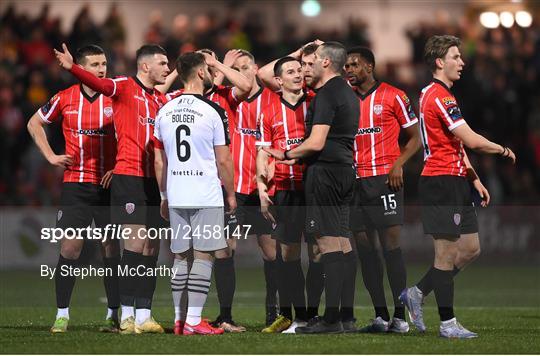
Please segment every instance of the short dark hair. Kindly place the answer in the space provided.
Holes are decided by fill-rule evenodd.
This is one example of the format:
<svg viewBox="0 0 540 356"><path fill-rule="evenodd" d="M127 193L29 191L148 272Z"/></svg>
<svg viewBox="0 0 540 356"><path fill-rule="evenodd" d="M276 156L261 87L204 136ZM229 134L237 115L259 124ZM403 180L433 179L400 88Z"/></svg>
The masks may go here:
<svg viewBox="0 0 540 356"><path fill-rule="evenodd" d="M219 59L219 58L216 53L212 50L207 48L204 48L197 51L200 52L208 54L214 56L218 61Z"/></svg>
<svg viewBox="0 0 540 356"><path fill-rule="evenodd" d="M361 46L351 47L347 52L347 54L350 55L354 54L358 55L362 58L368 63L375 67L375 58L373 53L369 48Z"/></svg>
<svg viewBox="0 0 540 356"><path fill-rule="evenodd" d="M347 59L347 52L345 48L342 44L338 42L331 41L323 43L320 47L322 48L321 52L324 57L329 59L332 63L330 67L335 73L341 74L342 71Z"/></svg>
<svg viewBox="0 0 540 356"><path fill-rule="evenodd" d="M97 55L105 54L104 50L100 47L96 45L87 45L77 49L75 53L75 59L76 63L81 64L83 64L86 56Z"/></svg>
<svg viewBox="0 0 540 356"><path fill-rule="evenodd" d="M319 46L318 44L314 43L309 43L302 48L302 56L314 54L317 49Z"/></svg>
<svg viewBox="0 0 540 356"><path fill-rule="evenodd" d="M177 71L179 74L180 80L184 83L188 82L191 78L196 69L200 66L205 64L205 60L203 54L196 52L189 52L182 54L178 57L176 65Z"/></svg>
<svg viewBox="0 0 540 356"><path fill-rule="evenodd" d="M240 57L245 56L247 56L251 61L255 63L255 59L253 55L253 54L248 51L243 49L239 49L238 52L242 54L241 55Z"/></svg>
<svg viewBox="0 0 540 356"><path fill-rule="evenodd" d="M424 49L424 58L426 63L430 68L433 73L437 69L436 62L436 58L444 58L450 48L454 46L459 47L461 44L461 40L457 37L450 35L434 35L428 39Z"/></svg>
<svg viewBox="0 0 540 356"><path fill-rule="evenodd" d="M285 56L287 57L283 57L277 60L274 66L274 76L278 77L282 75L282 68L285 63L291 62L295 61L301 63L296 58L289 56Z"/></svg>
<svg viewBox="0 0 540 356"><path fill-rule="evenodd" d="M158 54L167 55L166 51L160 45L154 44L146 44L142 46L136 51L136 58L137 64L142 57Z"/></svg>

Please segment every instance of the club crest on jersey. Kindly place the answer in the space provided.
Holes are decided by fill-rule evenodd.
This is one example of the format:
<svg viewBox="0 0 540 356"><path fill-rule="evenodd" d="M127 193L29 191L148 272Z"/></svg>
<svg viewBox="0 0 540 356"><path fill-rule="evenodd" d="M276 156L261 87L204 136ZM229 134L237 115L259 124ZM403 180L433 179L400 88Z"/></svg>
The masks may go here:
<svg viewBox="0 0 540 356"><path fill-rule="evenodd" d="M126 212L130 215L135 211L135 204L133 203L126 203L125 208Z"/></svg>
<svg viewBox="0 0 540 356"><path fill-rule="evenodd" d="M383 105L379 104L375 105L374 104L373 110L376 115L380 115L382 113L383 109Z"/></svg>
<svg viewBox="0 0 540 356"><path fill-rule="evenodd" d="M109 118L112 117L113 113L113 111L112 107L105 107L103 111L104 111L104 115Z"/></svg>
<svg viewBox="0 0 540 356"><path fill-rule="evenodd" d="M144 118L139 116L139 121L141 125L144 125L149 124L153 126L154 126L155 122L155 119L151 118Z"/></svg>
<svg viewBox="0 0 540 356"><path fill-rule="evenodd" d="M455 213L457 214L454 214L453 218L455 225L459 225L461 221L461 215L459 213Z"/></svg>
<svg viewBox="0 0 540 356"><path fill-rule="evenodd" d="M57 221L60 221L63 215L63 211L61 210L59 210L57 214Z"/></svg>

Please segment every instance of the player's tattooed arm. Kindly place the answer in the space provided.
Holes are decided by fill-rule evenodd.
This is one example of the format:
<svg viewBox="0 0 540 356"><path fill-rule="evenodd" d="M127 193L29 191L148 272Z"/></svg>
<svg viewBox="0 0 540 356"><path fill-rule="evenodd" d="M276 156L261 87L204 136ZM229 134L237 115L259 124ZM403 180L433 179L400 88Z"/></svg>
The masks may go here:
<svg viewBox="0 0 540 356"><path fill-rule="evenodd" d="M408 137L408 140L403 150L400 155L396 160L390 170L388 176L387 183L392 191L398 191L402 188L404 184L403 177L403 165L420 149L421 143L419 130L417 124L407 127L404 129Z"/></svg>
<svg viewBox="0 0 540 356"><path fill-rule="evenodd" d="M252 84L244 75L230 67L220 62L215 58L207 53L203 53L206 62L208 66L216 69L224 74L234 87L234 94L237 100L241 101L245 100L248 96L252 88Z"/></svg>
<svg viewBox="0 0 540 356"><path fill-rule="evenodd" d="M27 128L30 135L38 147L42 154L47 160L51 164L59 167L66 168L73 164L73 157L69 155L59 155L55 154L50 145L48 141L44 127L47 124L38 116L40 115L36 112L31 118L27 124Z"/></svg>

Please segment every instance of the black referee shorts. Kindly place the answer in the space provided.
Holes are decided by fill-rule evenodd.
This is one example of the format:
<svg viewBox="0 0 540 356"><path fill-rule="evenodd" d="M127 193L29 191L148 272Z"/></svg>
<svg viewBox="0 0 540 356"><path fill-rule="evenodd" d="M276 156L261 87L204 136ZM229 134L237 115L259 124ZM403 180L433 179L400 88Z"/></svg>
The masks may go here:
<svg viewBox="0 0 540 356"><path fill-rule="evenodd" d="M111 215L113 223L118 224L144 225L149 228L156 228L163 227L167 225L166 221L160 216L160 207L161 199L157 182L155 178L132 176L127 175L113 174L111 185Z"/></svg>
<svg viewBox="0 0 540 356"><path fill-rule="evenodd" d="M96 227L104 228L110 221L110 191L97 184L86 183L65 182L62 186L60 208L57 213L57 220L56 227L64 229L69 228L84 228L91 225L94 219Z"/></svg>
<svg viewBox="0 0 540 356"><path fill-rule="evenodd" d="M366 229L378 229L385 228L396 225L403 225L403 210L404 194L402 189L397 192L393 192L386 183L389 175L382 175L378 176L361 178L356 179L355 186L354 197L351 206L351 211L350 224L352 232L366 231Z"/></svg>
<svg viewBox="0 0 540 356"><path fill-rule="evenodd" d="M307 167L304 177L305 181L304 187L306 199L306 232L315 236L351 237L349 226L350 204L354 194L355 173L352 166L348 165L316 163Z"/></svg>
<svg viewBox="0 0 540 356"><path fill-rule="evenodd" d="M419 193L421 204L421 217L425 234L429 234L435 237L440 236L445 236L458 237L463 234L470 234L478 232L478 227L476 211L472 199L471 188L466 178L455 176L446 175L444 176L421 176L419 182Z"/></svg>

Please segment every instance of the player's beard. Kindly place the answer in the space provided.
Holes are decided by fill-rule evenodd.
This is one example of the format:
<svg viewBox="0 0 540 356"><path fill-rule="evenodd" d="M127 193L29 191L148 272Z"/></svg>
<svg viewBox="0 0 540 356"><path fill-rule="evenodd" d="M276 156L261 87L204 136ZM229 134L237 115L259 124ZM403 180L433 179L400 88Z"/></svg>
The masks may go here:
<svg viewBox="0 0 540 356"><path fill-rule="evenodd" d="M205 94L209 89L211 89L212 88L214 84L212 78L207 76L205 76L203 80L203 85Z"/></svg>

